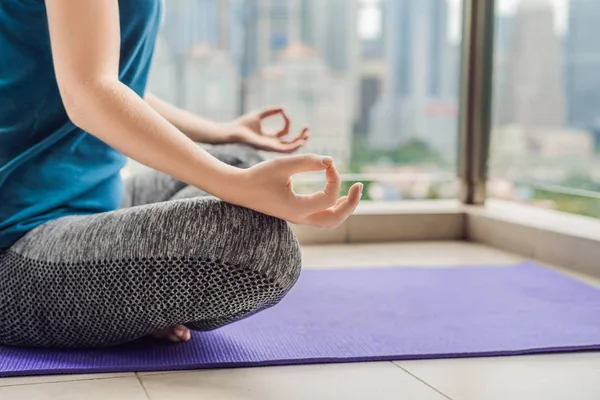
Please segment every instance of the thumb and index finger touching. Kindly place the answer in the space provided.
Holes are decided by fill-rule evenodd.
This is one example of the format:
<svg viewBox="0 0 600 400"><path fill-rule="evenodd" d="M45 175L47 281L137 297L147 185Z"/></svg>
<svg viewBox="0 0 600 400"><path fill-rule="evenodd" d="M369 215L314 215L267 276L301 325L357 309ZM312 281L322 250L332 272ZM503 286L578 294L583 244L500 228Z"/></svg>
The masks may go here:
<svg viewBox="0 0 600 400"><path fill-rule="evenodd" d="M325 187L322 191L309 195L295 195L298 202L299 211L305 214L309 214L324 210L336 204L340 194L341 186L341 177L331 157L305 154L280 158L279 169L281 173L285 174L288 178L296 174L308 172L315 172L325 170L326 174L326 183Z"/></svg>
<svg viewBox="0 0 600 400"><path fill-rule="evenodd" d="M266 109L265 109L259 113L259 117L261 121L268 118L278 115L281 115L284 121L284 126L282 129L275 133L276 137L280 138L288 135L291 127L291 120L285 109L282 107L271 107Z"/></svg>

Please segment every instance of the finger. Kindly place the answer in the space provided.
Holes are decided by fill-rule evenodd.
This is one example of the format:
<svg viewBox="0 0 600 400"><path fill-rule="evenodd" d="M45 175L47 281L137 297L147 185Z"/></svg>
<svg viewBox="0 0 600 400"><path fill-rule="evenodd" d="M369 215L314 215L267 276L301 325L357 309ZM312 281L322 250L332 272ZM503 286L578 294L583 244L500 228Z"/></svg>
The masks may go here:
<svg viewBox="0 0 600 400"><path fill-rule="evenodd" d="M312 214L326 209L335 205L338 198L341 187L341 177L336 167L333 164L326 169L326 176L327 182L323 191L310 195L298 196L303 202L302 209L305 213Z"/></svg>
<svg viewBox="0 0 600 400"><path fill-rule="evenodd" d="M326 171L326 178L327 182L325 187L324 192L335 199L337 199L339 196L341 188L341 177L337 169L333 163Z"/></svg>
<svg viewBox="0 0 600 400"><path fill-rule="evenodd" d="M274 108L269 108L262 111L259 116L261 120L267 118L278 115L281 115L284 120L284 127L274 135L278 137L288 136L291 125L291 121L284 108L282 107L272 107Z"/></svg>
<svg viewBox="0 0 600 400"><path fill-rule="evenodd" d="M304 127L298 136L292 141L285 141L282 136L278 138L279 142L283 144L295 143L299 141L304 141L308 139L310 135L309 131L310 132L308 127Z"/></svg>
<svg viewBox="0 0 600 400"><path fill-rule="evenodd" d="M364 184L359 182L360 183L355 183L350 189L347 197L348 201L347 202L351 205L353 206L352 211L353 212L354 210L358 205L362 196L362 195L364 188ZM342 208L336 208L336 212L340 210ZM342 207L341 203L339 207Z"/></svg>
<svg viewBox="0 0 600 400"><path fill-rule="evenodd" d="M319 227L326 228L333 228L337 227L347 220L348 217L354 212L360 201L363 186L360 182L351 187L349 194L344 200L337 202L335 206L327 210L311 215L305 219L305 223Z"/></svg>
<svg viewBox="0 0 600 400"><path fill-rule="evenodd" d="M289 177L296 174L307 172L313 172L325 170L334 164L331 157L314 155L315 154L302 154L300 155L280 157L274 160L277 171Z"/></svg>
<svg viewBox="0 0 600 400"><path fill-rule="evenodd" d="M310 137L310 129L307 127L305 127L301 134L301 138L305 140L308 140Z"/></svg>
<svg viewBox="0 0 600 400"><path fill-rule="evenodd" d="M305 140L298 139L293 142L289 143L277 143L273 144L272 149L274 151L284 154L290 154L295 152L305 145Z"/></svg>
<svg viewBox="0 0 600 400"><path fill-rule="evenodd" d="M309 127L304 127L298 136L294 141L301 140L307 140L310 136L310 131Z"/></svg>
<svg viewBox="0 0 600 400"><path fill-rule="evenodd" d="M288 135L290 130L291 125L291 121L285 110L286 109L282 109L280 113L284 120L284 125L283 129L276 133L276 137L280 138Z"/></svg>
<svg viewBox="0 0 600 400"><path fill-rule="evenodd" d="M303 146L304 146L309 136L309 130L306 126L301 133L297 138L290 142L285 142L278 139L272 146L272 150L277 152L289 154L294 152ZM271 138L267 138L268 140L273 139Z"/></svg>
<svg viewBox="0 0 600 400"><path fill-rule="evenodd" d="M336 207L342 203L343 202L347 200L348 196L342 196L344 197L340 197L335 204L334 207Z"/></svg>
<svg viewBox="0 0 600 400"><path fill-rule="evenodd" d="M263 110L259 113L259 117L262 119L271 117L279 114L283 114L285 112L284 111L283 107L270 107Z"/></svg>

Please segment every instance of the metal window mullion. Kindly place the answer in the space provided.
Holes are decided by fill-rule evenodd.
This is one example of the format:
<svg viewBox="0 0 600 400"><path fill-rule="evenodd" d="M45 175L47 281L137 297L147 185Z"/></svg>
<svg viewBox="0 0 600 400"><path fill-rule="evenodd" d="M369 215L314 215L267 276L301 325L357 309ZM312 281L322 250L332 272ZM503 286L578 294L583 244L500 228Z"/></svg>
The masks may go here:
<svg viewBox="0 0 600 400"><path fill-rule="evenodd" d="M461 87L460 102L458 176L460 181L460 200L466 204L484 204L486 195L487 166L491 128L493 56L494 32L494 0L464 0L461 69Z"/></svg>

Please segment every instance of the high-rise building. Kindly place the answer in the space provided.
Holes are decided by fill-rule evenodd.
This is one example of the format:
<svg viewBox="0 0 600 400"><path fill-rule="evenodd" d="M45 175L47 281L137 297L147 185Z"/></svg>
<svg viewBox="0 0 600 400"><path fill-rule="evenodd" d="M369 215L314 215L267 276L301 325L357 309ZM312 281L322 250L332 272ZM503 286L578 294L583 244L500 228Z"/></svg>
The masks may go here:
<svg viewBox="0 0 600 400"><path fill-rule="evenodd" d="M365 61L376 60L380 60L384 57L385 45L383 32L385 23L383 16L385 13L385 3L381 0L358 0L359 14L358 22L360 34L361 59Z"/></svg>
<svg viewBox="0 0 600 400"><path fill-rule="evenodd" d="M371 128L371 111L378 101L381 95L384 82L383 83L382 74L378 74L374 71L363 71L360 78L359 105L359 111L355 125L355 131L358 135L365 136L367 135Z"/></svg>
<svg viewBox="0 0 600 400"><path fill-rule="evenodd" d="M216 47L218 43L220 14L219 13L219 0L169 0L164 3L165 11L162 32L168 43L174 57L186 58L192 47L198 43L204 43Z"/></svg>
<svg viewBox="0 0 600 400"><path fill-rule="evenodd" d="M244 7L245 50L242 65L243 76L250 77L254 75L266 66L276 61L277 53L287 46L290 42L290 21L293 16L290 8L293 0L246 0Z"/></svg>
<svg viewBox="0 0 600 400"><path fill-rule="evenodd" d="M357 19L358 5L357 0L290 0L302 6L302 28L298 36L302 42L316 49L324 61L331 70L341 72L356 71L360 52L360 42L357 36Z"/></svg>
<svg viewBox="0 0 600 400"><path fill-rule="evenodd" d="M448 19L448 8L446 0L386 0L384 29L385 43L385 59L387 67L387 84L380 100L373 109L369 137L370 145L377 148L386 148L404 143L412 139L419 139L442 151L454 151L456 139L456 94L449 83L451 79L450 74L457 74L459 69L454 66L454 72L447 70L449 62L458 62L458 56L451 57L450 51L458 51L458 46L448 47L447 23Z"/></svg>
<svg viewBox="0 0 600 400"><path fill-rule="evenodd" d="M565 85L568 102L568 121L571 126L582 129L590 129L600 126L600 2L596 0L570 0L569 8L568 29L565 47Z"/></svg>
<svg viewBox="0 0 600 400"><path fill-rule="evenodd" d="M358 39L357 28L358 0L290 0L301 13L295 13L300 19L302 28L291 37L298 37L300 41L314 48L329 70L339 75L340 82L347 85L347 94L351 97L350 102L352 115L357 116L360 110L358 99L360 89L359 78L361 43Z"/></svg>
<svg viewBox="0 0 600 400"><path fill-rule="evenodd" d="M526 131L539 128L564 126L565 120L565 106L563 82L563 71L561 42L554 28L554 9L549 0L537 0L532 2L521 2L517 9L514 21L513 31L506 68L506 90L500 110L505 119L502 123L513 124L524 127Z"/></svg>
<svg viewBox="0 0 600 400"><path fill-rule="evenodd" d="M215 121L227 122L235 119L238 115L240 88L240 78L237 64L232 59L228 52L204 44L198 44L192 50L188 56L185 67L186 91L185 105L186 109L197 114L206 116Z"/></svg>
<svg viewBox="0 0 600 400"><path fill-rule="evenodd" d="M360 53L359 62L360 66L359 77L358 108L354 128L355 134L365 138L371 129L371 116L373 108L380 98L385 84L386 72L384 56L385 54L383 28L384 3L379 0L359 0L359 6L358 25L360 45Z"/></svg>
<svg viewBox="0 0 600 400"><path fill-rule="evenodd" d="M176 69L170 48L168 43L163 36L159 36L155 46L151 69L148 79L148 90L160 98L170 103L176 103L176 88L174 84L175 80Z"/></svg>
<svg viewBox="0 0 600 400"><path fill-rule="evenodd" d="M174 70L172 78L169 82L173 89L173 104L184 107L186 98L185 73L185 67L187 58L192 48L199 43L204 43L215 47L218 41L219 15L218 0L170 0L164 2L164 15L159 35L159 39L165 42L170 54L172 66Z"/></svg>
<svg viewBox="0 0 600 400"><path fill-rule="evenodd" d="M460 84L461 48L460 43L454 43L447 41L445 45L445 52L443 62L444 64L441 69L441 84L442 84L440 97L450 99L458 99Z"/></svg>
<svg viewBox="0 0 600 400"><path fill-rule="evenodd" d="M510 97L512 93L508 86L509 70L510 65L509 63L514 32L514 15L511 14L498 16L495 21L494 48L493 83L493 110L494 124L499 125L505 125L511 123L511 114L512 110L506 108L506 105L510 103Z"/></svg>
<svg viewBox="0 0 600 400"><path fill-rule="evenodd" d="M264 67L276 61L278 52L291 44L301 42L314 48L333 71L341 71L356 70L359 52L356 29L357 0L247 0L245 6L246 55L245 64L246 75L250 76Z"/></svg>

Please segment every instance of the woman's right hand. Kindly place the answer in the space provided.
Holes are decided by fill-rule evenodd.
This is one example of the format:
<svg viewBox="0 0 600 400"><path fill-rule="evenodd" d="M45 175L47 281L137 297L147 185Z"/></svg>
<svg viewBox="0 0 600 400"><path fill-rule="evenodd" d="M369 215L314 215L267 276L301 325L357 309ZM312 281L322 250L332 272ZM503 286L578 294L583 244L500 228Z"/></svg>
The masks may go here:
<svg viewBox="0 0 600 400"><path fill-rule="evenodd" d="M294 156L281 157L266 161L246 170L242 170L240 177L233 191L233 198L227 201L297 224L304 224L324 228L334 228L339 226L353 213L359 202L362 194L363 185L359 182L351 187L347 196L339 197L341 184L341 178L331 158L307 154ZM291 177L296 174L326 170L327 183L323 191L310 195L300 195L295 193L292 188Z"/></svg>

